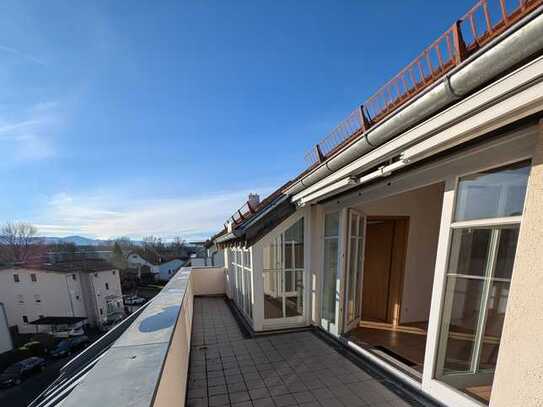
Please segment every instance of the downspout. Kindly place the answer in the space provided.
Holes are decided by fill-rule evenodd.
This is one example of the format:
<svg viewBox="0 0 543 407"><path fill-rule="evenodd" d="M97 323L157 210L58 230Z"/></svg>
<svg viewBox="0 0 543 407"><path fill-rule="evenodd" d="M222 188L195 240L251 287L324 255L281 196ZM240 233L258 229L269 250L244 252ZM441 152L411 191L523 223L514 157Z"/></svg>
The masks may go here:
<svg viewBox="0 0 543 407"><path fill-rule="evenodd" d="M543 48L543 8L540 8L473 55L465 60L463 64L454 69L439 82L415 99L411 103L400 109L388 119L367 132L364 136L337 155L325 162L321 166L286 189L286 193L293 195L312 185L372 150L384 144L388 141L476 89L537 52Z"/></svg>

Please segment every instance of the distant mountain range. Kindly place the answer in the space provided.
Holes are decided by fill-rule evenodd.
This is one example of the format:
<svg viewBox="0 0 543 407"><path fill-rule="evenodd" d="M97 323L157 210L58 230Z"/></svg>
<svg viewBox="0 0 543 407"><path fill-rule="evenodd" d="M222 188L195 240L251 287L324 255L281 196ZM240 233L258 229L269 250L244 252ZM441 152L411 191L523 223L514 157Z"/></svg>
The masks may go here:
<svg viewBox="0 0 543 407"><path fill-rule="evenodd" d="M54 237L44 236L39 238L47 244L51 244L70 243L74 244L78 246L94 246L107 245L111 243L111 241L107 240L94 239L76 235L72 236L62 237Z"/></svg>

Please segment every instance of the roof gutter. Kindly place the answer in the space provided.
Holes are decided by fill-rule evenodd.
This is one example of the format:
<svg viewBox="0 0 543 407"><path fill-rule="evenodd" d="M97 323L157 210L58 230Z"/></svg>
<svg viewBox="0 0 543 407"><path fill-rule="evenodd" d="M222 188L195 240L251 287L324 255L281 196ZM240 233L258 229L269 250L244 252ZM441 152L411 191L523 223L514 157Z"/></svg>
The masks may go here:
<svg viewBox="0 0 543 407"><path fill-rule="evenodd" d="M313 185L358 158L380 146L454 102L466 96L471 92L543 49L543 7L538 9L477 52L432 87L411 102L394 113L388 119L367 132L364 136L285 189L285 193L291 196Z"/></svg>

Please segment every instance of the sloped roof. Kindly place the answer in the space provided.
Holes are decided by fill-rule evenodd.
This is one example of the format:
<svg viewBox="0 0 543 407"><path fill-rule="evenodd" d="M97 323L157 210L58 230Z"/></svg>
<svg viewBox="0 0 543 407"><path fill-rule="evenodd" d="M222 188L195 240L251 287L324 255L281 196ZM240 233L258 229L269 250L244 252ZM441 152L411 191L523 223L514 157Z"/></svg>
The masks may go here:
<svg viewBox="0 0 543 407"><path fill-rule="evenodd" d="M107 261L100 259L86 259L88 260L66 261L51 263L44 261L36 261L24 263L19 263L8 268L19 268L44 271L69 273L80 272L90 272L88 273L104 271L113 270L117 268Z"/></svg>
<svg viewBox="0 0 543 407"><path fill-rule="evenodd" d="M222 246L235 245L242 244L248 246L252 245L296 210L295 205L290 201L289 197L279 190L275 193L269 196L257 210L238 224L234 225L231 232L219 234L214 240L217 245Z"/></svg>

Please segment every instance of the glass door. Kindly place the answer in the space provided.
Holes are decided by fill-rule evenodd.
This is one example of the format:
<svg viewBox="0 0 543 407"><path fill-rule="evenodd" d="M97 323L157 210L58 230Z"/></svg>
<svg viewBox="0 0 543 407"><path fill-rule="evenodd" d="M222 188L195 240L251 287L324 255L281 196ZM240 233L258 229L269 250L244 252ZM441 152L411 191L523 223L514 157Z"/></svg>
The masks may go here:
<svg viewBox="0 0 543 407"><path fill-rule="evenodd" d="M302 218L274 238L272 242L264 248L263 288L264 294L264 316L265 320L276 319L294 318L301 319L304 314L304 219Z"/></svg>
<svg viewBox="0 0 543 407"><path fill-rule="evenodd" d="M488 403L490 399L511 281L528 177L530 168L529 161L468 175L459 179L451 227L448 263L434 378L465 393L483 403Z"/></svg>
<svg viewBox="0 0 543 407"><path fill-rule="evenodd" d="M350 209L349 214L348 248L347 251L348 255L346 279L345 312L345 332L349 331L359 325L361 316L362 271L363 273L365 240L366 228L366 217L360 212Z"/></svg>
<svg viewBox="0 0 543 407"><path fill-rule="evenodd" d="M339 324L341 275L340 270L340 211L325 214L324 220L323 243L323 267L321 305L321 327L332 334L337 336L339 333L338 322Z"/></svg>

